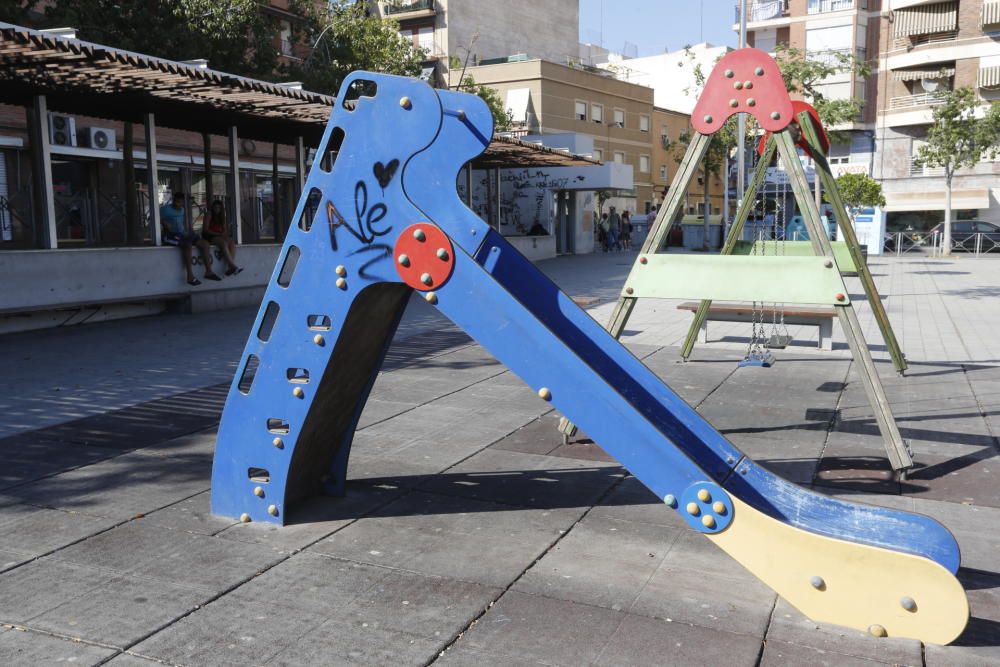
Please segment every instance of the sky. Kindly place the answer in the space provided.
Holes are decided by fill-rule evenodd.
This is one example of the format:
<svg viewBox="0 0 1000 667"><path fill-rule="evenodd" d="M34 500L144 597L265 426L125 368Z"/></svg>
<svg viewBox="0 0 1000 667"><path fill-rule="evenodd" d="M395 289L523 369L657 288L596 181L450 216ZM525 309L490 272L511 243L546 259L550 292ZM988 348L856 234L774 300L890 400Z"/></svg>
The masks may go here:
<svg viewBox="0 0 1000 667"><path fill-rule="evenodd" d="M622 52L628 43L636 47L639 57L682 49L686 45L707 41L717 45L736 46L737 36L732 30L737 0L580 0L580 41L599 44L613 51Z"/></svg>

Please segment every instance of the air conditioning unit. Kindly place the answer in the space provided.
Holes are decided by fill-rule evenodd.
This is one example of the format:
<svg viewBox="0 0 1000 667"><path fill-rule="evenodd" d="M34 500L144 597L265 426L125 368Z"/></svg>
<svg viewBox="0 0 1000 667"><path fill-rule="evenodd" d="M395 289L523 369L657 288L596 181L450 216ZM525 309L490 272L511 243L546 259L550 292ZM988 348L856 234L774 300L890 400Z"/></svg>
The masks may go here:
<svg viewBox="0 0 1000 667"><path fill-rule="evenodd" d="M57 114L49 114L49 120L50 144L57 146L77 146L77 141L75 119L69 116Z"/></svg>
<svg viewBox="0 0 1000 667"><path fill-rule="evenodd" d="M116 149L116 138L114 128L92 127L82 129L80 139L81 145L92 149L107 150L111 151Z"/></svg>

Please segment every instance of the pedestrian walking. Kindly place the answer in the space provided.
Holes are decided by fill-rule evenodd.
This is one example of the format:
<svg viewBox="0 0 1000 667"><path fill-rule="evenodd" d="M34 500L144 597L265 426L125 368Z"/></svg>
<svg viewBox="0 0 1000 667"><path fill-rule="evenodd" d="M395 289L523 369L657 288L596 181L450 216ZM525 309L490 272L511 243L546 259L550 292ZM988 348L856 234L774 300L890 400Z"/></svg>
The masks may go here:
<svg viewBox="0 0 1000 667"><path fill-rule="evenodd" d="M602 213L600 221L598 225L598 242L603 252L608 252L608 236L609 230L608 213Z"/></svg>
<svg viewBox="0 0 1000 667"><path fill-rule="evenodd" d="M616 212L616 208L612 206L609 213L608 222L609 229L608 234L608 249L622 250L620 239L622 216Z"/></svg>
<svg viewBox="0 0 1000 667"><path fill-rule="evenodd" d="M632 232L631 215L630 211L626 209L622 214L621 233L621 241L623 248L627 251L631 249L631 236Z"/></svg>

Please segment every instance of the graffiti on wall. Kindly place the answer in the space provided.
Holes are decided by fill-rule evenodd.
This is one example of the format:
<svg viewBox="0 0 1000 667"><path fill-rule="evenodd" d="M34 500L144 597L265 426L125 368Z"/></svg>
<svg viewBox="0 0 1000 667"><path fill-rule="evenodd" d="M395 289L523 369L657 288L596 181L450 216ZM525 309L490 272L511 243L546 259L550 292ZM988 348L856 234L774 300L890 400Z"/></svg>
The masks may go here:
<svg viewBox="0 0 1000 667"><path fill-rule="evenodd" d="M568 189L579 189L586 179L582 174L567 174L567 168L557 168L550 170L535 168L524 168L512 170L502 170L500 176L499 211L501 233L510 236L527 234L534 225L539 224L552 234L553 198L556 191ZM471 209L488 223L490 203L496 199L495 186L491 172L474 171ZM466 195L464 178L460 180L458 187L460 196L464 199Z"/></svg>

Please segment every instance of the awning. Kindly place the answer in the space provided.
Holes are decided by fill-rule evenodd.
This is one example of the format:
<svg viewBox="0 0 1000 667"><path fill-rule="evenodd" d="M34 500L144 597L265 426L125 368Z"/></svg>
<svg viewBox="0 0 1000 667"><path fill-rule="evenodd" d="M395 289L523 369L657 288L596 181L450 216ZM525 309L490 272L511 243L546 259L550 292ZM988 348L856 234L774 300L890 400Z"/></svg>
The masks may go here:
<svg viewBox="0 0 1000 667"><path fill-rule="evenodd" d="M898 38L952 31L957 30L958 10L958 2L952 1L895 10L895 17L893 35Z"/></svg>
<svg viewBox="0 0 1000 667"><path fill-rule="evenodd" d="M952 67L950 68L941 68L937 70L900 70L894 71L893 76L894 80L901 81L909 81L925 79L933 79L954 76L956 69Z"/></svg>
<svg viewBox="0 0 1000 667"><path fill-rule="evenodd" d="M512 115L512 121L516 123L527 123L528 106L530 101L530 88L515 88L507 91L506 100L506 108Z"/></svg>
<svg viewBox="0 0 1000 667"><path fill-rule="evenodd" d="M982 89L1000 89L1000 65L989 67L980 67L977 79L977 86Z"/></svg>
<svg viewBox="0 0 1000 667"><path fill-rule="evenodd" d="M890 212L934 210L944 210L946 193L941 191L912 192L900 193L884 192L887 203L883 210ZM988 209L990 205L990 198L989 189L954 189L952 195L952 210L967 209Z"/></svg>
<svg viewBox="0 0 1000 667"><path fill-rule="evenodd" d="M251 79L186 63L177 62L0 22L0 103L29 107L35 94L47 96L49 109L70 114L142 123L142 113L153 112L158 126L225 136L231 126L238 126L240 138L289 143L302 136L307 146L318 145L330 115L335 98L296 87ZM589 158L496 136L475 162L476 166L509 168L544 166L592 166L600 163Z"/></svg>
<svg viewBox="0 0 1000 667"><path fill-rule="evenodd" d="M1000 26L1000 0L984 0L982 11L982 19L981 23L984 28L988 26Z"/></svg>

